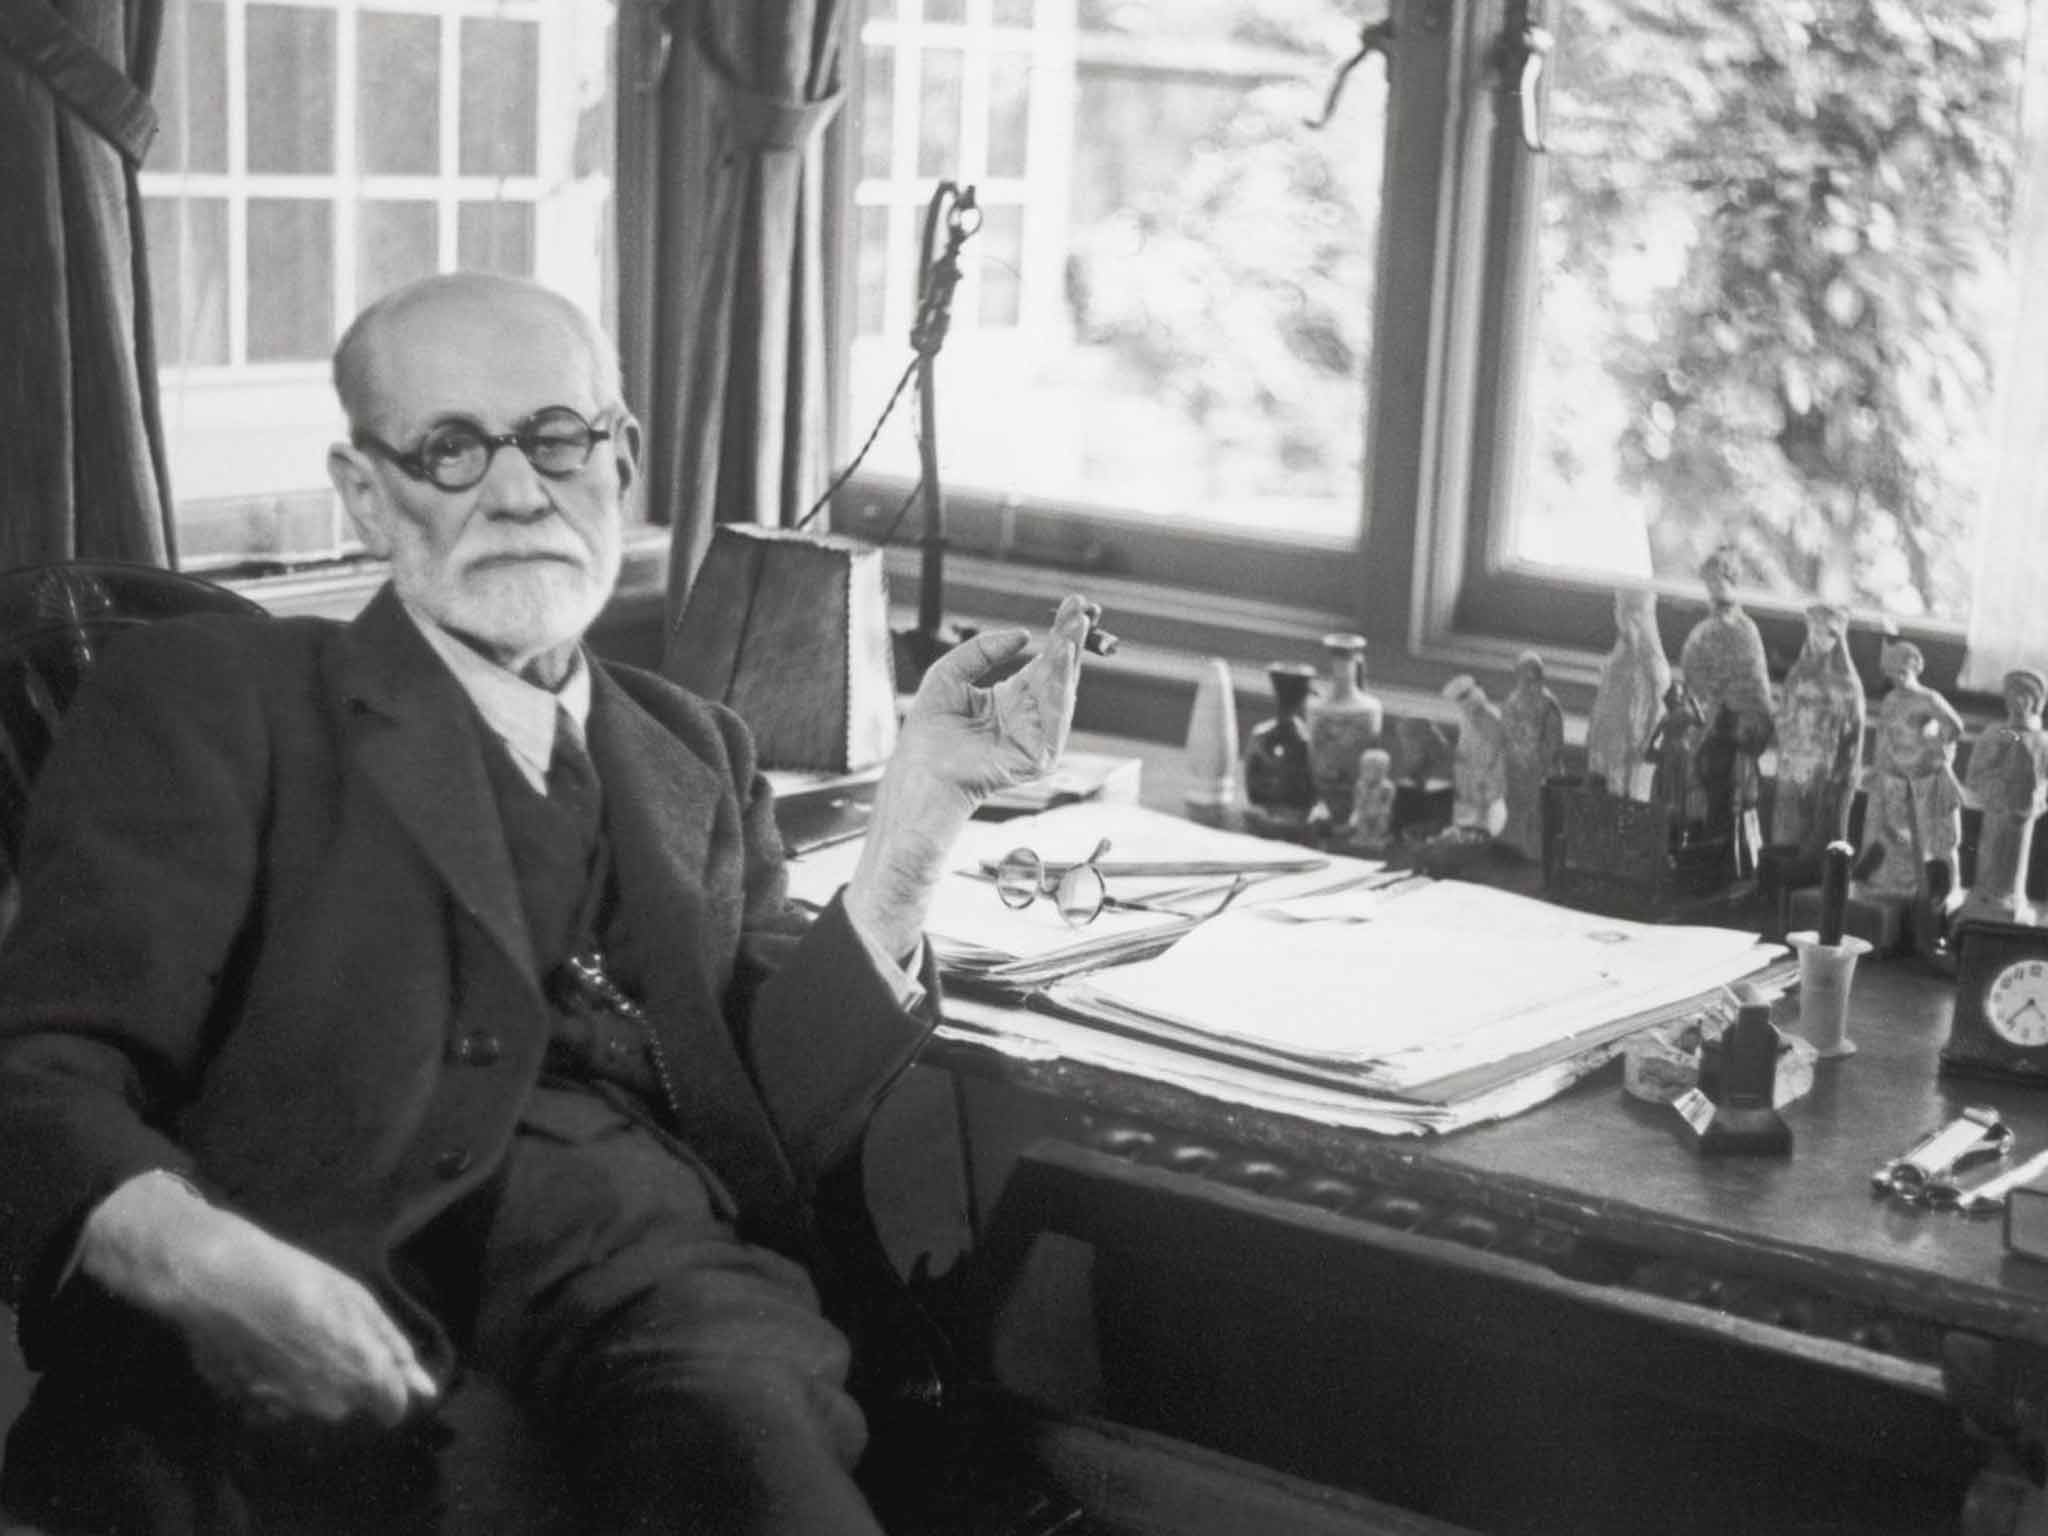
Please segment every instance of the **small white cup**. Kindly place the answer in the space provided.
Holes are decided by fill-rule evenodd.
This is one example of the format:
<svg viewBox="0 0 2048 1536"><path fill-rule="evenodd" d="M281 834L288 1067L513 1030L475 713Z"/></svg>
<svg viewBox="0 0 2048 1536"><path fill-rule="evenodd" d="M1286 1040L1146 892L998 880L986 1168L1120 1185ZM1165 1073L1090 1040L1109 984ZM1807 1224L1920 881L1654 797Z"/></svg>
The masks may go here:
<svg viewBox="0 0 2048 1536"><path fill-rule="evenodd" d="M1800 956L1800 986L1798 1032L1822 1058L1843 1057L1856 1051L1856 1045L1846 1037L1850 993L1857 959L1872 948L1868 941L1846 933L1838 945L1822 945L1815 930L1790 933L1786 938Z"/></svg>

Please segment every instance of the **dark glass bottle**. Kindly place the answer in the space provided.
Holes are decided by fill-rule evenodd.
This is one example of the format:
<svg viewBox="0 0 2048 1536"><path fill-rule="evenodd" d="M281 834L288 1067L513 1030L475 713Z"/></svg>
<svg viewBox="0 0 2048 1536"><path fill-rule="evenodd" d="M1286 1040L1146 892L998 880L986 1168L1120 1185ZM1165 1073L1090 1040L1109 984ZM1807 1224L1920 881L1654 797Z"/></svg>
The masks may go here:
<svg viewBox="0 0 2048 1536"><path fill-rule="evenodd" d="M1305 714L1310 689L1317 673L1311 665L1295 663L1274 663L1267 669L1277 713L1251 730L1244 755L1247 819L1254 830L1293 830L1306 827L1317 793L1312 772Z"/></svg>

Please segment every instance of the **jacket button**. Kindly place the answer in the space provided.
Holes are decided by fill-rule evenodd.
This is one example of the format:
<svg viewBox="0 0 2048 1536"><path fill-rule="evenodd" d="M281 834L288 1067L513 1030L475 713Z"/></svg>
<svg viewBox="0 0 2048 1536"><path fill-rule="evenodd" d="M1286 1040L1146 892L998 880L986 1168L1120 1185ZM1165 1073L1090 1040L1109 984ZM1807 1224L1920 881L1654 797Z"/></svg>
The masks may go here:
<svg viewBox="0 0 2048 1536"><path fill-rule="evenodd" d="M469 1170L473 1162L473 1154L467 1148L455 1148L442 1151L433 1161L433 1171L444 1180L456 1179Z"/></svg>
<svg viewBox="0 0 2048 1536"><path fill-rule="evenodd" d="M501 1058L503 1049L501 1037L486 1031L472 1031L461 1038L456 1051L458 1059L466 1064L479 1067L492 1065Z"/></svg>

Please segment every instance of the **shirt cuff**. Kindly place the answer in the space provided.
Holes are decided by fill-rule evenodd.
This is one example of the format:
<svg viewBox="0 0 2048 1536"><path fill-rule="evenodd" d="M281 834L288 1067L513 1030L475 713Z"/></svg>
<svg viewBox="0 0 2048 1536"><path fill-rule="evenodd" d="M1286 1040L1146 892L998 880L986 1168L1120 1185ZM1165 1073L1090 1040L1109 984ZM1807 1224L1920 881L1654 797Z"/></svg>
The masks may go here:
<svg viewBox="0 0 2048 1536"><path fill-rule="evenodd" d="M848 923L873 963L877 974L892 990L898 1006L907 1012L914 1011L922 1005L928 994L918 978L924 969L926 945L921 936L909 957L900 961L890 954L849 914Z"/></svg>

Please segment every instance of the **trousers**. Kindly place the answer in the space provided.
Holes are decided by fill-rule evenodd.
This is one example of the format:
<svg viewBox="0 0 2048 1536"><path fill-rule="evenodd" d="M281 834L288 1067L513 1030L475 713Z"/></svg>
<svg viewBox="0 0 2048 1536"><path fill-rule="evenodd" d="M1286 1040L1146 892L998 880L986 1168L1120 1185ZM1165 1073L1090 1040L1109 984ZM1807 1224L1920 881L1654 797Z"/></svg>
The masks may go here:
<svg viewBox="0 0 2048 1536"><path fill-rule="evenodd" d="M868 1438L863 1414L846 1389L850 1344L822 1312L816 1287L802 1264L737 1236L723 1188L663 1135L593 1091L543 1086L499 1171L481 1194L399 1257L450 1323L467 1372L435 1412L393 1431L313 1425L255 1428L214 1400L183 1364L180 1344L130 1313L49 1386L10 1437L6 1496L10 1510L64 1536L641 1536L880 1536L881 1528L851 1475Z"/></svg>

